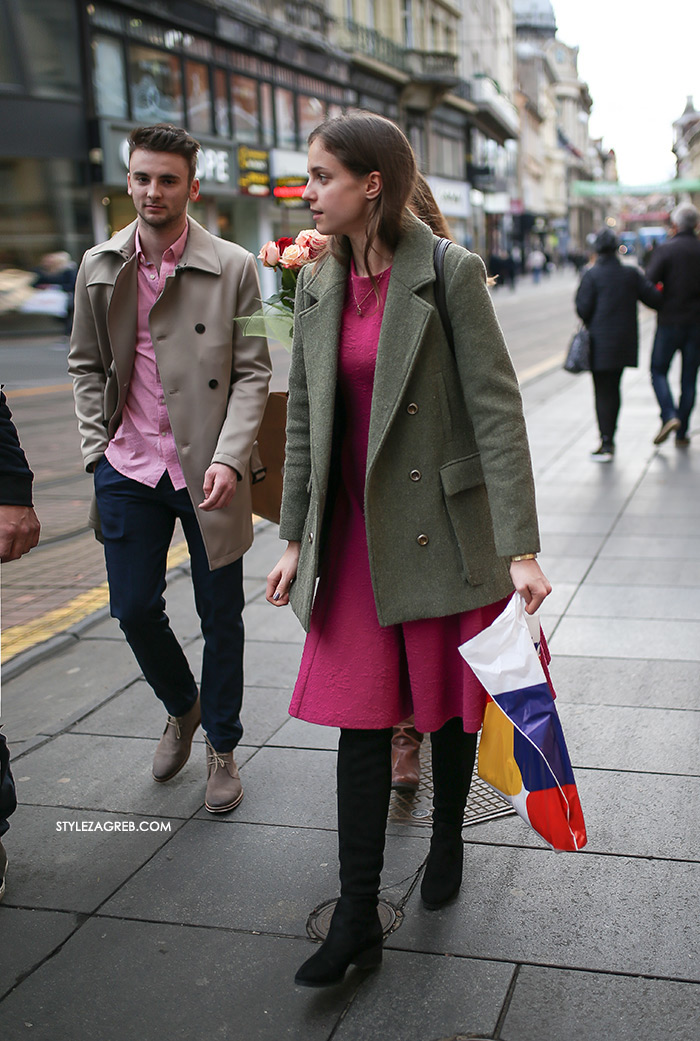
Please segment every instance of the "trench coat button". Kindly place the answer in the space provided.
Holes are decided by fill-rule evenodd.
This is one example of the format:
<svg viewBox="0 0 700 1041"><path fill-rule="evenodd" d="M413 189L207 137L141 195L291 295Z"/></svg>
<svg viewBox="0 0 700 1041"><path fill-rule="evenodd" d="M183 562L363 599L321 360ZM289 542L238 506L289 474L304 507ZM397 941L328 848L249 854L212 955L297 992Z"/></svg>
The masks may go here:
<svg viewBox="0 0 700 1041"><path fill-rule="evenodd" d="M421 546L426 546L429 541L429 537L425 534L421 534L417 536L416 542Z"/></svg>
<svg viewBox="0 0 700 1041"><path fill-rule="evenodd" d="M415 415L418 411L418 405L413 402L408 404L406 411L411 415Z"/></svg>
<svg viewBox="0 0 700 1041"><path fill-rule="evenodd" d="M216 389L218 386L218 380L214 379L210 379L212 380L209 380L208 385L211 389Z"/></svg>
<svg viewBox="0 0 700 1041"><path fill-rule="evenodd" d="M415 482L419 481L421 479L422 475L420 471L415 469L410 472L410 479Z"/></svg>
<svg viewBox="0 0 700 1041"><path fill-rule="evenodd" d="M201 334L205 332L205 325L201 323L197 323L195 326L195 331L199 334Z"/></svg>
<svg viewBox="0 0 700 1041"><path fill-rule="evenodd" d="M309 543L313 543L314 537L313 532L312 531L310 534L309 532L308 539Z"/></svg>

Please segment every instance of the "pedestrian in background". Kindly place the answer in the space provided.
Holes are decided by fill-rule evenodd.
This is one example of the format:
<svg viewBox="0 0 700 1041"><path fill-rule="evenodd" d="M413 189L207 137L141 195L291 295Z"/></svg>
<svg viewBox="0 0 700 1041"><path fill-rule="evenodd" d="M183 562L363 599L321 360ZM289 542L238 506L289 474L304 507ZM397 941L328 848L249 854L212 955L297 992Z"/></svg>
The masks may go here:
<svg viewBox="0 0 700 1041"><path fill-rule="evenodd" d="M359 112L322 123L310 136L308 184L304 192L319 232L333 237L326 256L299 276L290 379L286 461L280 533L289 546L268 577L267 600L279 607L291 601L308 634L289 712L300 719L341 728L337 769L340 895L325 942L295 975L298 984L318 987L340 981L350 963L372 968L382 960L382 928L377 909L391 781L391 729L413 711L418 730L431 733L434 791L434 824L421 893L425 906L436 910L458 894L462 875L463 849L461 829L485 701L484 690L460 660L458 645L493 621L517 587L533 612L551 589L535 558L539 543L532 473L518 384L491 302L482 259L453 244L446 250L444 280L455 347L451 349L435 304L434 235L408 209L416 174L414 155L403 133L390 120Z"/></svg>
<svg viewBox="0 0 700 1041"><path fill-rule="evenodd" d="M589 330L591 342L591 371L594 387L596 412L600 436L600 446L590 454L593 461L612 462L615 450L614 442L621 402L620 384L624 368L638 366L638 299L655 310L661 305L662 295L637 266L623 264L617 253L619 242L613 231L606 227L597 234L594 245L598 261L583 274L575 299L577 313Z"/></svg>
<svg viewBox="0 0 700 1041"><path fill-rule="evenodd" d="M167 710L167 722L153 759L153 779L166 783L182 769L190 754L192 739L201 719L206 737L207 775L205 806L212 814L230 811L244 795L233 754L242 734L240 715L243 692L242 556L253 541L249 460L267 398L271 368L265 338L244 336L235 317L254 313L261 297L254 257L239 246L211 235L187 215L187 204L198 197L196 170L198 143L181 128L160 124L131 132L128 184L138 219L85 254L78 276L69 362L86 470L94 473L97 513L92 522L101 529L110 590L110 604L147 680ZM169 625L163 598L168 550L179 517L188 543L196 606L205 638L200 693L183 650Z"/></svg>
<svg viewBox="0 0 700 1041"><path fill-rule="evenodd" d="M33 475L21 446L4 393L0 390L0 564L18 559L38 544L40 532L40 524L33 507L32 496ZM5 736L0 730L0 840L10 828L8 819L17 807L16 791L10 764L10 756ZM0 901L4 895L8 860L4 845L0 842Z"/></svg>
<svg viewBox="0 0 700 1041"><path fill-rule="evenodd" d="M651 381L661 412L661 425L653 444L662 444L675 430L677 447L686 447L690 444L688 432L689 420L695 403L697 376L700 365L700 240L697 235L699 212L692 204L684 203L674 209L671 217L675 234L673 238L657 246L652 253L646 269L647 277L654 283L661 283L663 287L663 300L659 313L651 361ZM681 355L682 363L680 394L677 407L669 385L668 374L672 359L678 351Z"/></svg>
<svg viewBox="0 0 700 1041"><path fill-rule="evenodd" d="M536 248L529 253L526 263L527 268L532 274L534 283L537 284L539 283L547 262L544 252L540 249Z"/></svg>

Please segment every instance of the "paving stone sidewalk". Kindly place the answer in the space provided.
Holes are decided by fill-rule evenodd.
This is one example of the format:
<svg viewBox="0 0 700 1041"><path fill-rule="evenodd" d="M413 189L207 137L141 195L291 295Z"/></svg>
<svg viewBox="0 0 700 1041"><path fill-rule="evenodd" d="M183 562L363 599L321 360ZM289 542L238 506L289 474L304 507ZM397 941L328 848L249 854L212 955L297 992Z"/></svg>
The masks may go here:
<svg viewBox="0 0 700 1041"><path fill-rule="evenodd" d="M598 465L587 457L595 442L590 379L554 372L525 388L525 399L536 470L546 570L555 587L542 616L552 649L554 683L588 825L589 845L580 854L554 855L514 816L466 828L465 882L458 902L434 914L423 909L415 886L427 852L429 830L418 824L390 823L382 895L401 911L400 927L388 937L382 970L366 978L352 970L341 986L317 992L294 988L293 971L313 949L305 929L310 910L336 894L334 760L337 732L300 723L286 714L304 636L289 610L274 610L263 601L263 578L280 553L275 527L263 526L246 561L247 625L245 732L238 756L246 796L234 814L216 820L203 809L204 749L199 737L189 764L168 786L153 783L149 765L163 719L113 621L102 620L48 660L38 661L3 685L3 711L21 803L5 841L10 858L7 893L0 910L0 1029L4 1041L281 1041L441 1041L448 1038L488 1038L503 1041L691 1041L700 1024L700 766L700 437L686 450L650 444L658 422L645 368L626 373L618 452L613 465ZM182 568L170 576L169 611L195 668L200 666L201 645L188 576Z"/></svg>

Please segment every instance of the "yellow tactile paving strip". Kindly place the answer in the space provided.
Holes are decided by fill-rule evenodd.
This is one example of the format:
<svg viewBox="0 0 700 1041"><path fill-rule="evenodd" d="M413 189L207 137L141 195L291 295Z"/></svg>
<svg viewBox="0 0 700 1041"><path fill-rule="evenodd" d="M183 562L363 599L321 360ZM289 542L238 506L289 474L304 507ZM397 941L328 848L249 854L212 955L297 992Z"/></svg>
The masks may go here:
<svg viewBox="0 0 700 1041"><path fill-rule="evenodd" d="M38 617L30 622L5 629L1 634L0 661L3 665L20 653L61 633L107 605L109 601L108 582L103 583L79 595L63 606ZM168 555L168 570L177 567L189 558L186 542L182 542L172 547Z"/></svg>

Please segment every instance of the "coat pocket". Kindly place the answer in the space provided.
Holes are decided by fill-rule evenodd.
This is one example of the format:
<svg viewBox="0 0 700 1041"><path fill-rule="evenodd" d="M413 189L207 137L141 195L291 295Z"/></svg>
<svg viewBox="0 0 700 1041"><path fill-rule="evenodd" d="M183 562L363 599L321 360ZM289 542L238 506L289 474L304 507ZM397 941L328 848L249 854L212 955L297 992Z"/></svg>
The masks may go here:
<svg viewBox="0 0 700 1041"><path fill-rule="evenodd" d="M470 585L478 585L484 582L494 558L495 549L491 517L479 453L467 457L455 460L441 467L439 473L448 516L458 545L465 576Z"/></svg>

